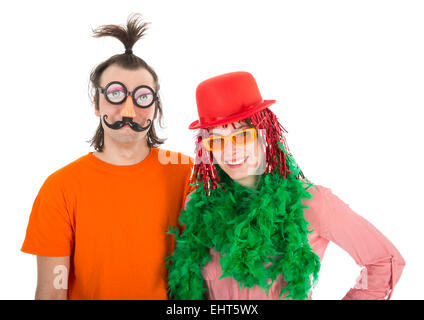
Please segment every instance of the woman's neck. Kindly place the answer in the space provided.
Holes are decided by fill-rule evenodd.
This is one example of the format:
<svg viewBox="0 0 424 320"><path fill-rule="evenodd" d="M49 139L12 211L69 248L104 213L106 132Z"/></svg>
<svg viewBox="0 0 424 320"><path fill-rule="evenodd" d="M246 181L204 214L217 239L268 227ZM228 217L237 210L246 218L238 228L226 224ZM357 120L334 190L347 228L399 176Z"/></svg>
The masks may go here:
<svg viewBox="0 0 424 320"><path fill-rule="evenodd" d="M258 175L249 175L246 177L238 180L234 180L241 185L252 189L256 188L258 180Z"/></svg>

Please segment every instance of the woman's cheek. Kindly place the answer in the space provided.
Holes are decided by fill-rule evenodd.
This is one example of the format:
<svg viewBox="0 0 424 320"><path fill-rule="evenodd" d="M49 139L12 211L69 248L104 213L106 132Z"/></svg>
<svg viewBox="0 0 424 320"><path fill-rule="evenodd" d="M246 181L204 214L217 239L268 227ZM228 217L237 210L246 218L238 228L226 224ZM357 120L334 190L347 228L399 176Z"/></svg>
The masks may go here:
<svg viewBox="0 0 424 320"><path fill-rule="evenodd" d="M223 161L224 163L223 157L223 153L220 151L214 151L212 152L213 158L214 159L212 159L215 164L219 164L222 168Z"/></svg>

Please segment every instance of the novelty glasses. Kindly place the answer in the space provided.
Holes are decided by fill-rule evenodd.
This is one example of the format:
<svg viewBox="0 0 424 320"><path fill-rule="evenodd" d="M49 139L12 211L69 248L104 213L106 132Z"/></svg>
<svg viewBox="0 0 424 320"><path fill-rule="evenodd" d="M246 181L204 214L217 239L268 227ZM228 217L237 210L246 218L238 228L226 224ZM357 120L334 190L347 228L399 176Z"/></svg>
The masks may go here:
<svg viewBox="0 0 424 320"><path fill-rule="evenodd" d="M135 105L141 108L147 108L151 106L158 98L156 94L153 89L148 86L144 85L139 86L131 92L128 91L124 84L118 81L111 82L104 88L99 87L100 91L104 94L105 98L109 103L117 105L122 103L126 100L129 95L131 95Z"/></svg>
<svg viewBox="0 0 424 320"><path fill-rule="evenodd" d="M257 133L255 128L248 128L240 131L235 132L227 136L215 136L203 139L202 143L206 150L211 151L216 151L223 150L225 146L227 141L231 141L233 145L239 146L243 146L248 144L252 142L257 139Z"/></svg>

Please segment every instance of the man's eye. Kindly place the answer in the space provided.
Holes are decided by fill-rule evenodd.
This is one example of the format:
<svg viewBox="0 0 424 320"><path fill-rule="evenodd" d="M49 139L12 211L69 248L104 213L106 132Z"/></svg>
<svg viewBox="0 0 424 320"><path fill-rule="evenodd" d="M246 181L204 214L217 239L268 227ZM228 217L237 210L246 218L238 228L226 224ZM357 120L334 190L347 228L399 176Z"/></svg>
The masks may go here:
<svg viewBox="0 0 424 320"><path fill-rule="evenodd" d="M144 105L149 105L153 100L153 95L150 93L144 93L137 96L137 100L139 104Z"/></svg>
<svg viewBox="0 0 424 320"><path fill-rule="evenodd" d="M112 90L114 91L109 91L107 94L110 100L111 99L113 101L118 101L124 97L124 92L121 90Z"/></svg>

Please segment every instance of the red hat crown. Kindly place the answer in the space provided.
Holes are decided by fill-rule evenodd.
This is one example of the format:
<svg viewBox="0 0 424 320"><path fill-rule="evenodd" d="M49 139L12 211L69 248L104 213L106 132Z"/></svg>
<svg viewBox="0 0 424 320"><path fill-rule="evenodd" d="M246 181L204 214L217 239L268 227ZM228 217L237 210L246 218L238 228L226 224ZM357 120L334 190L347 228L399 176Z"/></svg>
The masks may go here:
<svg viewBox="0 0 424 320"><path fill-rule="evenodd" d="M188 128L195 129L211 127L244 119L261 110L266 108L275 102L275 100L263 100L256 82L253 76L247 72L233 72L214 77L201 82L196 89L196 97L199 119L193 122Z"/></svg>

